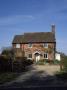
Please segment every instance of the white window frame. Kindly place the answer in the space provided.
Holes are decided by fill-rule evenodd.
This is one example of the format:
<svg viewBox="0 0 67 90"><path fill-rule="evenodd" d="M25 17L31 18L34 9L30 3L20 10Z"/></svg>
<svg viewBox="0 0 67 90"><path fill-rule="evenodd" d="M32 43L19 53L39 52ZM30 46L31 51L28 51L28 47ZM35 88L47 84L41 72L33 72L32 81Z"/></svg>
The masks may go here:
<svg viewBox="0 0 67 90"><path fill-rule="evenodd" d="M16 48L20 48L20 44L16 44Z"/></svg>
<svg viewBox="0 0 67 90"><path fill-rule="evenodd" d="M45 43L43 44L44 48L48 48L48 43Z"/></svg>
<svg viewBox="0 0 67 90"><path fill-rule="evenodd" d="M32 43L30 43L28 45L29 48L32 48ZM31 46L29 45L31 44Z"/></svg>
<svg viewBox="0 0 67 90"><path fill-rule="evenodd" d="M46 59L48 59L48 54L49 53L44 53L45 56L47 54L47 58L45 57L43 58Z"/></svg>

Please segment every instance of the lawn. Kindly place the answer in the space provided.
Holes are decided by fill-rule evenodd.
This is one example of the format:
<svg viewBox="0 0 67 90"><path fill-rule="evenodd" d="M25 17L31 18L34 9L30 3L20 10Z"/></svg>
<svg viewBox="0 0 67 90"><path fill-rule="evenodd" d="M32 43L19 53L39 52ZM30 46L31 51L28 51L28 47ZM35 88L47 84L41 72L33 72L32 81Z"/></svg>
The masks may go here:
<svg viewBox="0 0 67 90"><path fill-rule="evenodd" d="M5 73L0 73L0 84L2 84L6 82L12 81L13 80L20 75L19 74L19 73L7 72L3 72Z"/></svg>

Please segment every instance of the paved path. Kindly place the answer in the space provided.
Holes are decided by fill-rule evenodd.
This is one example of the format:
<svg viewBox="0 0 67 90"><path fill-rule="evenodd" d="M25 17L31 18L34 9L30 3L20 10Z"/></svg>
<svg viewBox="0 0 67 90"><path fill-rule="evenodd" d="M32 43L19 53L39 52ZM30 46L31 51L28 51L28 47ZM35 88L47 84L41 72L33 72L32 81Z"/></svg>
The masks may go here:
<svg viewBox="0 0 67 90"><path fill-rule="evenodd" d="M59 71L60 69L60 67L55 65L56 66L52 65L45 65L47 66L41 65L31 65L33 66L29 67L30 70L26 72L14 80L15 81L9 82L7 83L2 85L1 87L6 88L24 88L37 87L53 86L56 85L54 86L59 85L63 85L63 82L58 82L56 76L54 76L55 72Z"/></svg>

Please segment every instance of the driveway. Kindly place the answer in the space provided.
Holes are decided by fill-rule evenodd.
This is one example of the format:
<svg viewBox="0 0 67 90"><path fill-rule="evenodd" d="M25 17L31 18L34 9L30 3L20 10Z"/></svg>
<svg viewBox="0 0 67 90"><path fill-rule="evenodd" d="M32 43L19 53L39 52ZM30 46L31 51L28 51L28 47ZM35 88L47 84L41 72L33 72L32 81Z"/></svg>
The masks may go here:
<svg viewBox="0 0 67 90"><path fill-rule="evenodd" d="M53 86L59 85L63 85L63 83L62 82L58 82L57 77L56 79L55 73L60 70L60 66L58 65L33 65L27 68L29 68L29 71L28 71L24 73L13 81L12 82L8 82L8 83L2 85L1 88L27 88L40 87Z"/></svg>

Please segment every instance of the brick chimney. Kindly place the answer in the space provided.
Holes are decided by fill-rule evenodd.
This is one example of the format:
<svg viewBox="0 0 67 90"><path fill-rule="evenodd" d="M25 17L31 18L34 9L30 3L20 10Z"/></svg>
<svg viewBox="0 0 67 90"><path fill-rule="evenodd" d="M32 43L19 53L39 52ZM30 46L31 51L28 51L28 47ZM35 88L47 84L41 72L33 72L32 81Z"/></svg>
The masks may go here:
<svg viewBox="0 0 67 90"><path fill-rule="evenodd" d="M52 25L51 26L52 33L56 34L55 33L55 25L54 24Z"/></svg>

